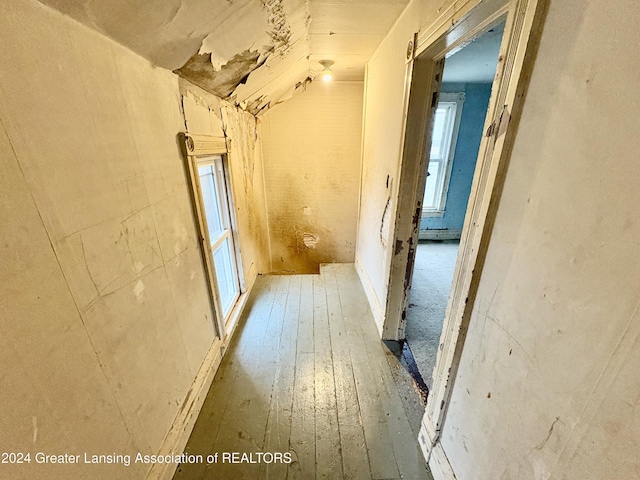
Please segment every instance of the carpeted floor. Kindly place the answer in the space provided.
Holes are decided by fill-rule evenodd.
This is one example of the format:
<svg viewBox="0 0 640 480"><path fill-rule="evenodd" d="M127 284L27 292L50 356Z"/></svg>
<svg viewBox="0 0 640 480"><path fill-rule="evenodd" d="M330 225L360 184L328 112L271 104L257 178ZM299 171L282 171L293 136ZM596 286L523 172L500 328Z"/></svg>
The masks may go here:
<svg viewBox="0 0 640 480"><path fill-rule="evenodd" d="M435 365L436 355L449 294L459 245L459 241L428 241L419 243L417 251L408 311L407 316L406 339L413 354L419 370L426 384L431 388L432 384L432 373Z"/></svg>

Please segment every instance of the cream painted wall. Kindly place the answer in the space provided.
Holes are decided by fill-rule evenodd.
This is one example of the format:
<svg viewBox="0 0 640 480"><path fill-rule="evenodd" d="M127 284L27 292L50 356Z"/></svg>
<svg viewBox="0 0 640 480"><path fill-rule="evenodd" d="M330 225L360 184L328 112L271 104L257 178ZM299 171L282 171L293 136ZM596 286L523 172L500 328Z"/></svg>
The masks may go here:
<svg viewBox="0 0 640 480"><path fill-rule="evenodd" d="M262 115L260 129L262 138L271 253L271 270L277 272L318 273L320 263L354 262L355 254L362 133L362 116L363 84L359 82L311 82L306 89L285 103L277 105ZM318 241L314 249L304 244L304 233L314 235Z"/></svg>
<svg viewBox="0 0 640 480"><path fill-rule="evenodd" d="M551 1L506 179L502 198L441 441L458 479L640 479L640 222L638 214L640 207L640 94L639 34L640 12L635 1L627 0L611 5L593 0L575 1Z"/></svg>
<svg viewBox="0 0 640 480"><path fill-rule="evenodd" d="M177 78L95 32L32 0L0 2L0 163L0 250L3 256L0 265L0 406L0 451L88 454L156 454L162 443L214 338L213 321L180 152L175 135L184 129ZM143 478L150 465L114 466L69 465L37 465L34 461L29 465L1 465L2 479Z"/></svg>
<svg viewBox="0 0 640 480"><path fill-rule="evenodd" d="M405 78L405 57L407 45L419 29L433 22L438 14L442 4L435 0L413 0L408 6L367 64L366 89L364 104L365 116L363 126L363 151L362 180L356 256L356 266L371 305L374 316L380 330L382 326L392 252L393 226L395 219L398 188L403 111L403 93ZM446 6L454 2L444 2Z"/></svg>

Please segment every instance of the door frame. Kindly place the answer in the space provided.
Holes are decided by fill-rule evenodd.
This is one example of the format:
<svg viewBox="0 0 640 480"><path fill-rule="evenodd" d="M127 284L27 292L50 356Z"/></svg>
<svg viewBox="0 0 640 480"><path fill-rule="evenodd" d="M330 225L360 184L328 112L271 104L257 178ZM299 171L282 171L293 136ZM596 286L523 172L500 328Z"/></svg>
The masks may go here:
<svg viewBox="0 0 640 480"><path fill-rule="evenodd" d="M453 53L507 16L501 45L497 70L493 85L466 215L433 376L433 388L429 395L418 441L428 462L433 457L432 467L448 474L446 458L439 443L467 331L499 201L507 165L534 58L546 4L546 0L469 0L465 2L452 2L433 23L422 29L409 39L405 66L404 119L402 127L403 142L399 172L398 196L392 245L392 255L382 333L383 339L404 339L408 291L411 283L426 177L433 116L437 104L445 56Z"/></svg>

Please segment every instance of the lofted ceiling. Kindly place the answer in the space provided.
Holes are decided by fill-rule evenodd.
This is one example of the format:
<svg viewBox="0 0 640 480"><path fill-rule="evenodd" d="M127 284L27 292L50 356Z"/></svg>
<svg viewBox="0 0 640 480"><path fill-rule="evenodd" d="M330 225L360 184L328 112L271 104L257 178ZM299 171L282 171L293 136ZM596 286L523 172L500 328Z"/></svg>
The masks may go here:
<svg viewBox="0 0 640 480"><path fill-rule="evenodd" d="M363 80L365 64L405 7L409 0L116 0L39 0L124 45L158 65L171 70L208 91L237 104L254 114L288 98L299 88L316 77L322 69L319 60L334 60L333 70L336 81Z"/></svg>

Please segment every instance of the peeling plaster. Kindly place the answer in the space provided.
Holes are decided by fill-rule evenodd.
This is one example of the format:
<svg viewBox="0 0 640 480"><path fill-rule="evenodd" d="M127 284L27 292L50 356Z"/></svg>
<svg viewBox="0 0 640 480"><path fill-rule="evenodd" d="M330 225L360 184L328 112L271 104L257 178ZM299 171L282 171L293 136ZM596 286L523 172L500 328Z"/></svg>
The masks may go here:
<svg viewBox="0 0 640 480"><path fill-rule="evenodd" d="M248 112L255 115L265 108L269 108L270 102L264 103L265 99L265 95L262 95L251 101L244 103L241 107Z"/></svg>
<svg viewBox="0 0 640 480"><path fill-rule="evenodd" d="M245 195L252 195L254 186L255 156L255 148L257 140L257 123L255 117L248 115L241 115L238 107L227 104L221 107L223 127L225 135L231 143L230 150L230 154L235 156L240 157L243 170Z"/></svg>
<svg viewBox="0 0 640 480"><path fill-rule="evenodd" d="M385 205L381 220L380 231L380 241L383 247L386 248L388 240L390 229L390 213L392 198L389 196Z"/></svg>
<svg viewBox="0 0 640 480"><path fill-rule="evenodd" d="M211 53L197 53L189 59L185 65L174 72L216 96L226 99L234 92L238 85L245 83L250 73L261 66L267 59L268 55L261 55L258 50L246 50L237 54L217 71L211 61Z"/></svg>
<svg viewBox="0 0 640 480"><path fill-rule="evenodd" d="M285 55L289 48L291 36L291 29L283 5L283 0L262 0L263 8L269 13L268 23L271 30L267 33L272 40L275 53L282 56Z"/></svg>
<svg viewBox="0 0 640 480"><path fill-rule="evenodd" d="M304 233L303 236L303 242L306 248L313 249L317 248L317 246L319 239L317 235L312 234L308 233Z"/></svg>
<svg viewBox="0 0 640 480"><path fill-rule="evenodd" d="M222 31L215 30L204 38L198 51L181 67L173 72L217 96L235 102L231 96L238 86L246 83L250 74L265 64L269 56L285 57L291 47L292 29L285 10L283 0L260 0L260 10L249 8L238 17L236 27L241 28L237 33L237 39L230 41L230 36L224 36L226 44L220 45ZM264 95L260 95L241 106L251 113L254 114L271 105ZM265 31L256 36L254 32L264 31L262 25L267 26ZM231 56L234 51L240 52Z"/></svg>
<svg viewBox="0 0 640 480"><path fill-rule="evenodd" d="M361 81L368 54L373 52L408 0L380 0L370 7L365 1L345 2L340 7L306 0L166 0L149 2L144 0L115 0L111 2L98 2L94 0L37 0L52 7L112 39L146 58L156 65L170 70L215 95L228 100L254 115L260 114L272 107L289 99L317 74L317 55L334 57L342 74ZM328 44L320 37L331 36L336 40ZM364 53L347 53L355 48Z"/></svg>

